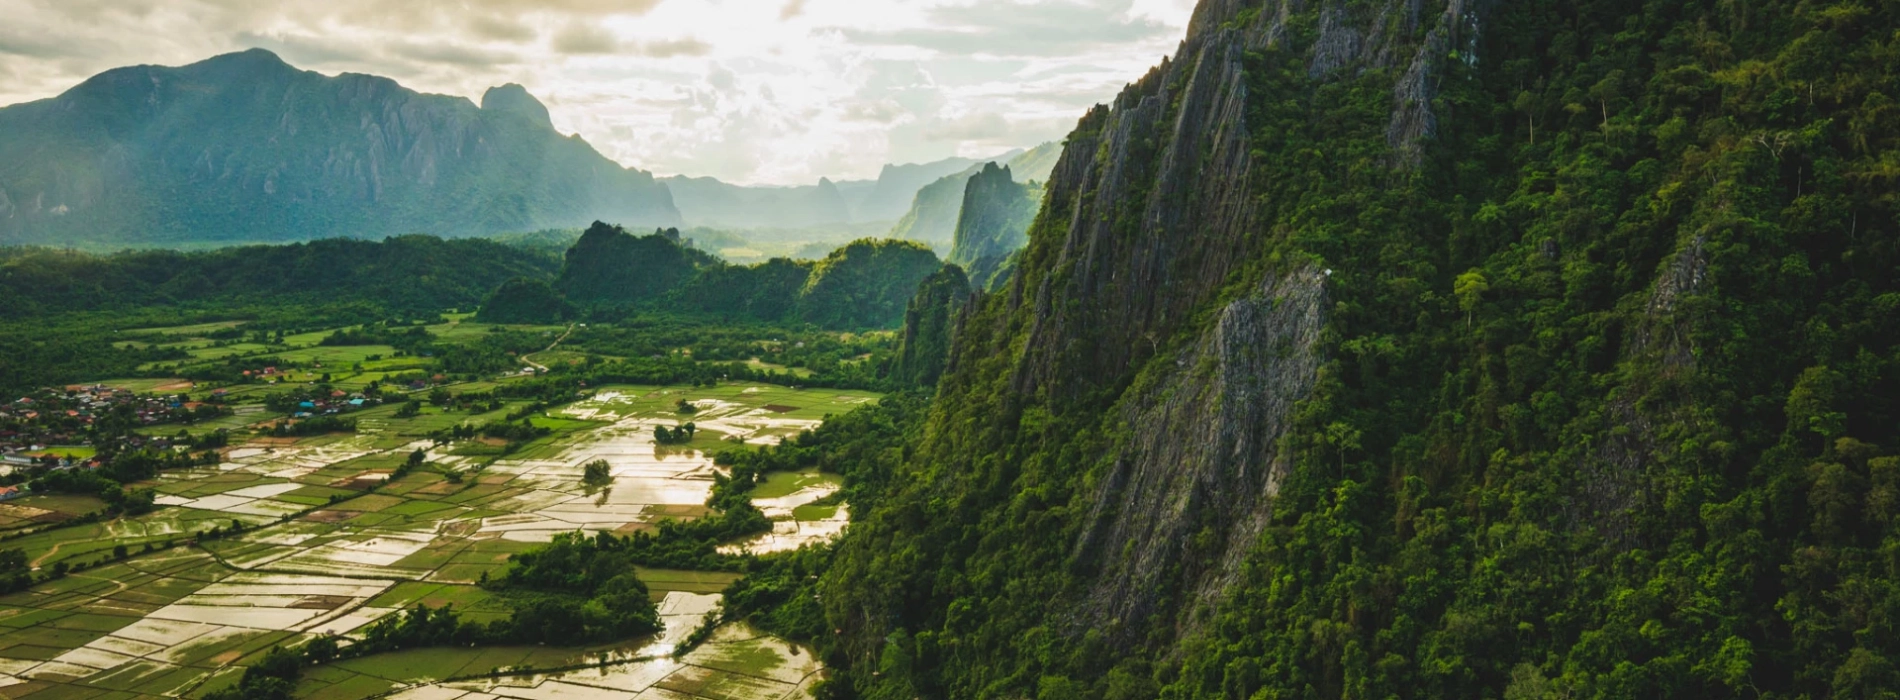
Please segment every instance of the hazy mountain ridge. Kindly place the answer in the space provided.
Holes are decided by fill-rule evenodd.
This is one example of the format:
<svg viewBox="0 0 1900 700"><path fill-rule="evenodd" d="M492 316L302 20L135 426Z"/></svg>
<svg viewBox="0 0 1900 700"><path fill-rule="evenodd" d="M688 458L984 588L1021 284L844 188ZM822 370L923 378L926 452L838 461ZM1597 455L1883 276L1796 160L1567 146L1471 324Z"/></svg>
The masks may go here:
<svg viewBox="0 0 1900 700"><path fill-rule="evenodd" d="M974 163L969 167L933 181L916 192L910 208L891 231L890 238L922 241L938 249L947 250L952 247L965 199L966 189L972 179L982 174L989 163L1007 165L1016 182L1042 182L1048 178L1062 152L1061 144L1047 143L1030 150L1012 153L1007 157Z"/></svg>
<svg viewBox="0 0 1900 700"><path fill-rule="evenodd" d="M951 158L927 163L883 166L878 179L869 181L834 181L824 177L815 185L781 186L751 186L731 184L711 177L674 176L661 179L671 190L683 218L693 226L766 229L798 229L847 223L890 222L898 220L914 205L919 191L946 178L969 177L986 162L1021 163L1031 171L1046 174L1060 150L1053 144L1046 144L1030 151L1013 150L990 159Z"/></svg>
<svg viewBox="0 0 1900 700"><path fill-rule="evenodd" d="M330 77L293 68L265 50L250 50L180 67L137 66L104 72L57 97L0 109L0 239L8 242L262 240L369 237L416 232L461 235L579 226L603 217L658 226L681 221L668 192L647 172L620 167L576 136L562 136L550 126L545 107L514 84L491 90L482 109L464 98L416 93L386 78L354 74Z"/></svg>
<svg viewBox="0 0 1900 700"><path fill-rule="evenodd" d="M729 184L711 177L673 176L661 180L671 191L676 205L687 222L696 226L748 228L799 228L852 222L852 208L842 189L828 178L822 178L817 185L790 187L752 187Z"/></svg>
<svg viewBox="0 0 1900 700"><path fill-rule="evenodd" d="M858 205L855 215L865 221L897 220L911 208L913 199L922 188L942 178L965 171L981 164L981 160L957 157L923 164L886 165L881 171L875 187ZM1001 157L1012 157L1013 153Z"/></svg>

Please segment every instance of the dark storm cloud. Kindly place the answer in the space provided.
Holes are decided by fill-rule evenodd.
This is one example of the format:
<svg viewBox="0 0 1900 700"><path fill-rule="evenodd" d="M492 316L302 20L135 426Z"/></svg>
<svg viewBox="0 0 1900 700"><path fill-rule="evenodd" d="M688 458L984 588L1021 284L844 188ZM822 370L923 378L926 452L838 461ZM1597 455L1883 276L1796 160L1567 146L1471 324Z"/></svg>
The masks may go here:
<svg viewBox="0 0 1900 700"><path fill-rule="evenodd" d="M1125 18L1128 1L1083 3L1059 1L1025 5L1005 0L983 0L973 5L930 8L930 27L887 31L844 30L844 36L862 44L915 46L953 54L984 54L1014 56L1065 56L1095 47L1123 44L1148 39L1173 31L1163 24L1146 18Z"/></svg>

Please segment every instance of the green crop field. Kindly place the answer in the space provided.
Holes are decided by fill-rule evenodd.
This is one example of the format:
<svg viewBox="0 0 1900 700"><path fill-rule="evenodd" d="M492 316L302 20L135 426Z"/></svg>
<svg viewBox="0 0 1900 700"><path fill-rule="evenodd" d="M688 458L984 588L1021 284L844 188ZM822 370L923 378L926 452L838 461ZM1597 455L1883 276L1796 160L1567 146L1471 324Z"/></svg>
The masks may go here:
<svg viewBox="0 0 1900 700"><path fill-rule="evenodd" d="M130 336L146 335L193 336L236 327L242 325L247 322L233 320L187 325L163 327L142 328L123 330L119 331L120 334Z"/></svg>
<svg viewBox="0 0 1900 700"><path fill-rule="evenodd" d="M396 403L355 412L358 432L269 440L253 439L246 427L277 416L255 409L189 426L149 426L149 435L235 431L221 465L165 472L146 484L159 494L158 509L143 515L61 526L56 521L103 510L104 502L89 496L33 496L0 505L0 530L43 529L0 545L19 549L41 570L72 569L68 575L0 599L0 667L25 673L25 688L47 698L118 692L193 697L236 683L242 668L276 645L294 644L324 631L356 635L373 619L407 607L452 605L473 621L500 620L511 614L510 598L474 584L503 574L511 557L567 531L634 531L664 519L699 517L711 488L711 454L737 435L765 440L816 425L820 418L877 401L875 393L737 384L715 387L615 386L595 388L596 397L534 414L527 420L548 434L510 449L470 439L435 445L426 438L456 426L497 423L529 401L511 398L499 410L452 411L428 405L417 415L398 419ZM587 648L426 649L371 656L312 668L298 684L299 697L364 700L408 683L524 667L555 668L632 658L656 639L633 639ZM738 578L733 573L640 568L637 572L657 602L672 596L717 596ZM788 498L837 481L830 474L772 474L754 497ZM299 362L354 363L392 347L307 347L282 354ZM630 469L599 493L584 489L579 465L602 458ZM656 446L649 426L691 422L705 427L689 446ZM742 651L715 640L724 657L685 667L696 673L739 673L720 667ZM227 400L254 401L278 385L229 386ZM399 478L390 476L420 447L428 464ZM668 638L689 631L700 619L695 613L669 620ZM120 385L146 392L174 379L125 379ZM456 393L492 391L498 382L451 386ZM678 411L681 398L704 406L695 414ZM308 344L324 336L308 332L286 340ZM335 591L313 599L304 590Z"/></svg>

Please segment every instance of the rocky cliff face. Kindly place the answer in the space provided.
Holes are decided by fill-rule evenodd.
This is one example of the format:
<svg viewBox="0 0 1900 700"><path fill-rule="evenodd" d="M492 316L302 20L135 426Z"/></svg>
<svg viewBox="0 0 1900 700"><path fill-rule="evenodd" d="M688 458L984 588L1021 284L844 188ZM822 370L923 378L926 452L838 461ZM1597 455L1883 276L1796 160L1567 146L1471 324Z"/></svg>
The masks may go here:
<svg viewBox="0 0 1900 700"><path fill-rule="evenodd" d="M907 386L934 386L942 374L950 356L955 326L971 295L969 279L960 267L951 263L920 283L906 310L900 349L891 371L892 380Z"/></svg>
<svg viewBox="0 0 1900 700"><path fill-rule="evenodd" d="M620 167L576 137L562 137L549 124L545 107L518 86L495 88L478 108L466 99L420 94L378 77L351 74L329 77L294 69L266 51L252 50L178 68L144 66L104 72L59 97L0 110L0 189L25 206L0 216L0 237L13 242L172 242L196 240L278 240L420 232L461 235L552 227L578 227L599 218L648 225L676 225L680 220L667 191L647 173Z"/></svg>
<svg viewBox="0 0 1900 700"><path fill-rule="evenodd" d="M945 387L937 433L978 436L933 442L922 457L939 488L983 491L1007 479L1079 479L1075 515L1061 568L1082 580L1083 589L1031 606L1070 636L1103 635L1109 644L1154 643L1156 626L1172 630L1168 640L1192 635L1211 619L1273 512L1275 490L1293 462L1286 445L1295 407L1318 385L1328 301L1328 272L1315 266L1261 260L1278 232L1264 229L1260 192L1282 174L1256 162L1250 113L1248 53L1281 48L1291 31L1314 31L1310 18L1321 17L1307 64L1320 77L1388 68L1403 55L1417 69L1393 72L1394 153L1431 136L1431 68L1445 57L1430 50L1473 19L1458 2L1439 16L1405 24L1420 3L1392 1L1373 13L1344 2L1208 0L1200 5L1178 53L1080 120L1052 171L1014 277L964 315ZM833 609L837 618L883 635L894 623L895 608ZM1035 432L1050 425L1127 438L1103 443ZM993 537L997 520L967 526ZM1411 161L1395 157L1389 165L1401 172Z"/></svg>
<svg viewBox="0 0 1900 700"><path fill-rule="evenodd" d="M1094 581L1072 619L1078 630L1110 630L1123 635L1140 633L1121 625L1147 619L1167 605L1215 601L1238 574L1240 563L1266 525L1275 491L1290 465L1281 442L1292 425L1293 407L1314 388L1320 362L1318 343L1324 320L1326 275L1308 266L1271 279L1252 293L1225 306L1215 323L1187 346L1168 354L1175 368L1164 379L1128 396L1119 409L1133 439L1119 451L1087 501L1090 505L1070 558ZM1184 634L1204 620L1191 617L1179 621ZM1205 616L1212 608L1188 608Z"/></svg>
<svg viewBox="0 0 1900 700"><path fill-rule="evenodd" d="M1263 274L1256 262L1272 234L1262 230L1258 192L1280 172L1263 171L1252 155L1245 53L1278 46L1294 17L1318 18L1307 66L1314 77L1387 68L1401 55L1411 61L1395 83L1390 142L1398 169L1414 166L1417 143L1432 136L1431 74L1445 47L1477 19L1465 2L1453 2L1428 26L1420 26L1418 2L1387 2L1372 14L1343 2L1210 0L1200 5L1179 53L1080 122L1052 176L1045 205L1010 298L1026 310L1027 329L1012 383L1018 393L1060 404L1120 393L1131 381L1148 390L1119 396L1117 410L1134 441L1113 452L1072 555L1097 581L1072 614L1078 625L1136 630L1152 614L1178 615L1184 633L1206 618L1271 512L1273 487L1290 463L1274 446L1289 424L1290 407L1307 396L1316 379L1326 273L1311 267ZM1257 290L1249 296L1222 302L1237 281ZM1211 303L1224 305L1213 324L1196 331Z"/></svg>
<svg viewBox="0 0 1900 700"><path fill-rule="evenodd" d="M1040 189L1017 183L1010 168L989 163L983 170L972 176L966 185L948 260L968 270L970 282L979 289L994 289L1007 282L1009 259L1027 243L1026 232L1040 205Z"/></svg>
<svg viewBox="0 0 1900 700"><path fill-rule="evenodd" d="M863 697L1858 697L1895 684L1900 644L1862 630L1897 611L1884 552L1896 551L1900 424L1900 278L1885 164L1900 138L1877 86L1893 77L1895 14L1844 8L1826 16L1773 2L1774 22L1734 22L1734 4L1710 0L1586 0L1575 2L1204 0L1179 53L1081 120L1069 138L1010 285L967 306L928 422L892 493L852 524L821 591L841 667ZM1725 673L1697 660L1734 659Z"/></svg>

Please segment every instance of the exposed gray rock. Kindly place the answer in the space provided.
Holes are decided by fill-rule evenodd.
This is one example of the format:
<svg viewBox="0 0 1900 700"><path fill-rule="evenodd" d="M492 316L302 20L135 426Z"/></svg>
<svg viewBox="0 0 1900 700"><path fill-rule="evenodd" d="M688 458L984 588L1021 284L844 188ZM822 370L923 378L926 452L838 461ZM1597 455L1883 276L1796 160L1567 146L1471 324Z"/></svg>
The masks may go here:
<svg viewBox="0 0 1900 700"><path fill-rule="evenodd" d="M1431 103L1437 97L1439 74L1444 61L1453 60L1449 53L1459 50L1458 60L1477 61L1477 38L1484 0L1449 0L1438 22L1419 45L1405 74L1395 86L1393 115L1387 131L1387 140L1394 153L1394 164L1402 168L1416 168L1423 153L1423 142L1436 134L1439 119Z"/></svg>
<svg viewBox="0 0 1900 700"><path fill-rule="evenodd" d="M968 179L948 261L968 270L969 280L977 289L993 289L1006 280L1005 268L1008 260L1027 243L1026 234L1040 204L1039 190L1015 181L1011 169L991 163Z"/></svg>
<svg viewBox="0 0 1900 700"><path fill-rule="evenodd" d="M538 125L553 129L550 115L547 107L519 84L511 83L492 88L485 92L480 109L491 112L519 115Z"/></svg>
<svg viewBox="0 0 1900 700"><path fill-rule="evenodd" d="M1649 506L1648 473L1661 446L1656 426L1670 423L1685 424L1699 420L1693 412L1679 410L1668 404L1644 404L1640 401L1658 381L1683 377L1696 370L1695 352L1687 319L1676 313L1683 299L1699 293L1708 277L1705 235L1695 235L1666 264L1655 282L1643 316L1637 320L1624 353L1626 357L1659 357L1657 374L1638 374L1616 390L1607 407L1611 427L1599 439L1595 449L1578 464L1576 490L1581 495L1570 503L1567 518L1574 527L1592 527L1609 540L1629 543L1635 510Z"/></svg>
<svg viewBox="0 0 1900 700"><path fill-rule="evenodd" d="M1351 25L1346 18L1346 7L1336 0L1329 3L1320 13L1318 36L1314 43L1309 64L1309 76L1319 78L1358 60L1366 40L1359 28Z"/></svg>
<svg viewBox="0 0 1900 700"><path fill-rule="evenodd" d="M1198 342L1178 352L1169 378L1124 402L1123 414L1131 440L1100 483L1073 553L1077 566L1095 569L1094 585L1079 608L1078 626L1110 630L1154 615L1162 600L1193 592L1201 601L1216 601L1270 516L1273 495L1291 462L1279 442L1289 428L1294 406L1314 389L1320 360L1317 350L1325 306L1324 275L1309 266L1268 282L1253 294L1229 304ZM1187 628L1213 611L1210 606L1188 609L1201 615L1180 620Z"/></svg>
<svg viewBox="0 0 1900 700"><path fill-rule="evenodd" d="M1034 300L1038 310L1024 361L1014 381L1024 391L1074 392L1077 367L1094 368L1111 377L1151 356L1157 339L1168 337L1196 306L1206 302L1256 239L1248 238L1258 206L1247 190L1252 167L1245 116L1246 88L1241 61L1245 38L1239 31L1225 29L1201 41L1188 60L1165 62L1119 97L1112 113L1092 113L1083 125L1100 122L1099 137L1075 136L1053 176L1044 216L1067 220L1066 235L1055 266L1066 274L1038 277Z"/></svg>

